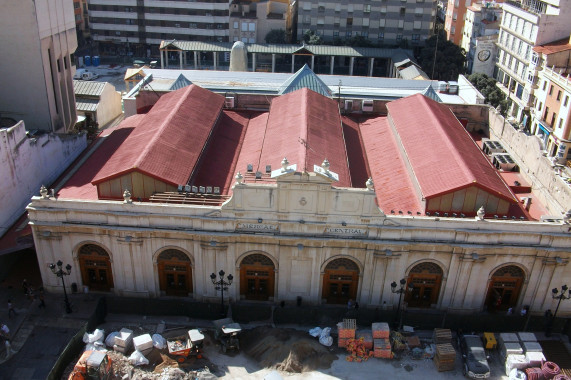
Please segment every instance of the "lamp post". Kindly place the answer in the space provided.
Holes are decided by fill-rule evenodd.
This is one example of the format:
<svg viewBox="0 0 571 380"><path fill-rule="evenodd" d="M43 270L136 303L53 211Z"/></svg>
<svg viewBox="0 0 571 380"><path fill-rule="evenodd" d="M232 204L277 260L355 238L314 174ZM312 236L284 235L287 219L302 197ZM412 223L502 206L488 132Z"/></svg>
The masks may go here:
<svg viewBox="0 0 571 380"><path fill-rule="evenodd" d="M557 314L560 304L562 300L566 300L571 298L571 289L566 296L565 294L568 290L568 286L564 284L561 288L561 292L559 295L559 291L557 288L553 288L552 291L552 295L553 299L558 299L558 301L556 309L554 314L552 320L554 320Z"/></svg>
<svg viewBox="0 0 571 380"><path fill-rule="evenodd" d="M411 291L413 290L413 286L411 283L407 288L406 284L406 280L404 278L399 281L400 285L400 286L397 290L397 283L393 281L391 284L391 292L399 294L399 300L397 309L398 313L397 317L398 317L399 322L398 323L398 329L399 331L402 327L402 316L401 303L403 294L408 290Z"/></svg>
<svg viewBox="0 0 571 380"><path fill-rule="evenodd" d="M224 316L224 291L229 289L227 288L232 284L233 278L233 274L228 274L225 281L225 274L224 270L220 270L218 274L219 274L219 281L216 280L217 277L215 273L212 273L210 276L212 282L215 286L215 291L221 290L221 315Z"/></svg>
<svg viewBox="0 0 571 380"><path fill-rule="evenodd" d="M61 278L64 292L64 297L65 307L66 313L72 313L71 305L68 298L65 285L64 276L70 275L72 267L69 263L62 269L63 264L61 260L58 260L56 264L50 263L49 267L54 274L58 277Z"/></svg>

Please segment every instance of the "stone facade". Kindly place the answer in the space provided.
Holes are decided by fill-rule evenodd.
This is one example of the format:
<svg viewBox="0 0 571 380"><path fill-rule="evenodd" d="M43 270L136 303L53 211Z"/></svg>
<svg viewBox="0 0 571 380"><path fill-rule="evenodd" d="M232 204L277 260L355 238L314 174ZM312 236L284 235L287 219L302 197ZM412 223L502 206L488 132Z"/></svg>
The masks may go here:
<svg viewBox="0 0 571 380"><path fill-rule="evenodd" d="M319 173L287 170L277 174L276 184L236 183L231 197L222 206L132 202L127 196L124 201L85 201L34 197L28 209L44 284L47 291L61 291L60 283L48 268L50 263L60 260L73 266L69 281L80 286L101 285L98 278L108 276L105 290L121 296L162 297L182 283L183 295L204 301L220 300L208 276L221 270L234 275L234 281L226 294L235 302L245 299L273 302L295 303L298 297L311 304L342 304L348 298L356 299L364 308L397 305L398 295L391 291L391 282L405 278L415 289L404 297L409 306L441 309L469 313L499 306L517 309L529 304L531 312L541 313L557 305L551 296L551 289L571 282L568 264L571 256L571 227L568 222L550 223L402 215L386 215L376 205L374 188L369 184L368 189L336 188L330 177ZM571 303L563 302L559 310L561 316L571 314ZM89 262L98 255L102 264Z"/></svg>

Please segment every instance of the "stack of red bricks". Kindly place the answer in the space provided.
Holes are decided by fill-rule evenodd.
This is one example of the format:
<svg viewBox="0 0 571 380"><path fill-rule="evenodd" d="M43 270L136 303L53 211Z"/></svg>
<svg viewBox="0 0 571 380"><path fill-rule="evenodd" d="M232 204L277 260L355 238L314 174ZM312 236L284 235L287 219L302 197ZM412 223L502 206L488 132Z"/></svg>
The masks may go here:
<svg viewBox="0 0 571 380"><path fill-rule="evenodd" d="M390 339L388 338L383 338L381 339L375 339L373 340L374 344L374 352L373 356L376 358L392 359L393 357L393 352L392 354Z"/></svg>
<svg viewBox="0 0 571 380"><path fill-rule="evenodd" d="M356 319L344 319L343 322L337 323L338 331L338 347L347 347L348 339L355 339L356 329Z"/></svg>

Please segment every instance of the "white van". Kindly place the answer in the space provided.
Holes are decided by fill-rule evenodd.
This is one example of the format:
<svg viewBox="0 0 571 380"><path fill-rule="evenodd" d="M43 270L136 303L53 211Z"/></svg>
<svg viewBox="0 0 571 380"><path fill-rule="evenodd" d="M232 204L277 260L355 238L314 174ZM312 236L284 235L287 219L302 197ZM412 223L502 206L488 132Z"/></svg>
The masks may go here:
<svg viewBox="0 0 571 380"><path fill-rule="evenodd" d="M87 81L97 79L98 75L85 69L77 69L73 79L79 80L83 80Z"/></svg>

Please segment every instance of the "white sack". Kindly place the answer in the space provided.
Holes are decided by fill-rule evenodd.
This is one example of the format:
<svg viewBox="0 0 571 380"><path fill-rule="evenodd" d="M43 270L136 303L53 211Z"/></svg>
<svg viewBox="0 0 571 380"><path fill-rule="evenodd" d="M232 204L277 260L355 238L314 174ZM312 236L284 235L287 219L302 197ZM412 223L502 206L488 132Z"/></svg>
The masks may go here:
<svg viewBox="0 0 571 380"><path fill-rule="evenodd" d="M99 329L95 329L92 334L85 333L83 337L83 342L86 343L93 343L97 341L98 341L102 342L104 337L104 330Z"/></svg>
<svg viewBox="0 0 571 380"><path fill-rule="evenodd" d="M115 343L115 337L119 335L119 332L115 331L110 333L105 340L105 342L106 346L111 347L113 347Z"/></svg>
<svg viewBox="0 0 571 380"><path fill-rule="evenodd" d="M319 337L322 331L323 330L319 327L316 327L309 330L309 334L314 337Z"/></svg>
<svg viewBox="0 0 571 380"><path fill-rule="evenodd" d="M166 346L166 339L162 336L159 334L153 334L152 336L153 346L158 349L161 350L165 348Z"/></svg>
<svg viewBox="0 0 571 380"><path fill-rule="evenodd" d="M331 328L327 327L323 329L320 334L319 341L321 344L328 347L332 345L333 343L333 338L330 336Z"/></svg>
<svg viewBox="0 0 571 380"><path fill-rule="evenodd" d="M141 365L145 365L149 364L149 360L140 352L136 350L129 356L129 359L128 359L131 364L136 366Z"/></svg>

